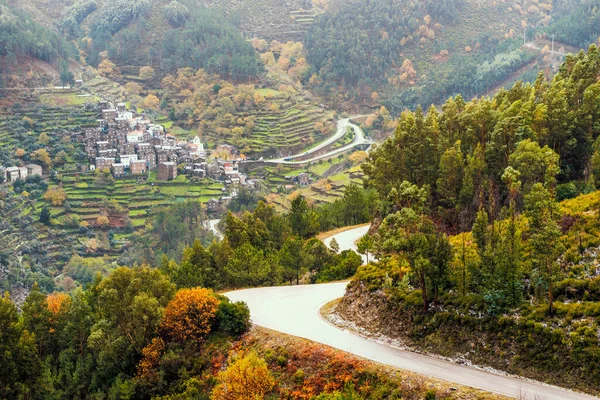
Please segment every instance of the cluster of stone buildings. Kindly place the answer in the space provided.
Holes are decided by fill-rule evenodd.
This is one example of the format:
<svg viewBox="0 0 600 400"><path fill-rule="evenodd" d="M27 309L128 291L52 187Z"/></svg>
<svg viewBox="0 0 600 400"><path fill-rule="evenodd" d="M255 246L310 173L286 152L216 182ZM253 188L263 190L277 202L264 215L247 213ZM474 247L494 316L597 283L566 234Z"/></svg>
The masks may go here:
<svg viewBox="0 0 600 400"><path fill-rule="evenodd" d="M119 103L116 109L104 108L95 128L88 128L80 135L79 140L84 143L86 153L91 164L90 169L110 170L115 178L120 178L128 175L143 176L147 174L149 170L157 170L157 180L171 180L177 177L179 165L183 164L186 174L203 178L207 176L208 165L206 161L207 157L203 145L197 136L192 142L182 142L175 137L166 133L162 126L154 124L149 120L135 112L127 110L125 103ZM109 103L101 102L101 107L106 107Z"/></svg>
<svg viewBox="0 0 600 400"><path fill-rule="evenodd" d="M4 167L0 166L0 176L5 177L0 181L7 182L13 182L19 179L25 180L28 176L42 176L43 172L42 167L36 164L29 164L21 167Z"/></svg>

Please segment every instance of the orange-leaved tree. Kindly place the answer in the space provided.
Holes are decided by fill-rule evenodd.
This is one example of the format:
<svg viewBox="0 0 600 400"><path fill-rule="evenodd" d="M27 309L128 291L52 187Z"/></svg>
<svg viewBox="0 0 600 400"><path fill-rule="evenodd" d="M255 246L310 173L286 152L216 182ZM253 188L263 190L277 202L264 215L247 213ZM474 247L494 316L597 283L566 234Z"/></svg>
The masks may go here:
<svg viewBox="0 0 600 400"><path fill-rule="evenodd" d="M150 344L145 347L142 351L142 358L138 365L138 377L145 377L151 375L155 369L158 365L163 352L165 347L164 341L160 338L154 338Z"/></svg>
<svg viewBox="0 0 600 400"><path fill-rule="evenodd" d="M250 400L263 399L275 386L275 381L270 372L264 359L258 357L256 353L252 352L245 357L234 361L226 370L219 373L218 376L219 383L213 390L211 396L211 400Z"/></svg>
<svg viewBox="0 0 600 400"><path fill-rule="evenodd" d="M71 298L68 294L64 293L53 293L48 295L46 299L47 303L47 307L50 312L49 320L50 324L50 333L55 332L57 329L61 319L64 318L69 310L69 307L71 303Z"/></svg>
<svg viewBox="0 0 600 400"><path fill-rule="evenodd" d="M66 312L71 302L71 298L68 294L64 293L53 293L47 296L47 303L49 311L53 314L56 315L60 313Z"/></svg>
<svg viewBox="0 0 600 400"><path fill-rule="evenodd" d="M190 340L201 340L209 333L219 305L219 301L215 296L212 290L201 288L194 288L190 289L180 289L166 307L161 325L161 330L166 336L175 341L182 342Z"/></svg>

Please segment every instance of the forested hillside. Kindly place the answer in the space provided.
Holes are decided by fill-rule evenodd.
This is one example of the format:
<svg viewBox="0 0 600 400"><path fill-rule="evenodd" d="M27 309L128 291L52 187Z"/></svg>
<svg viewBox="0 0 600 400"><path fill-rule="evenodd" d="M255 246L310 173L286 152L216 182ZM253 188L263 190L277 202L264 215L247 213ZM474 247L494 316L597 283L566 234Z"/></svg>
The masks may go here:
<svg viewBox="0 0 600 400"><path fill-rule="evenodd" d="M448 100L442 107L442 113L432 107L425 114L420 108L415 112L405 112L401 115L395 134L370 154L364 169L368 177L366 184L378 189L382 197L393 203L390 192L399 197L399 185L405 181L427 188L431 210L436 213L452 232L471 225L480 206L492 207L494 215L508 202L512 181L516 179L523 183L519 193L526 194L537 183L557 179L556 194L559 200L590 191L596 187L599 174L598 154L599 88L597 77L600 70L600 56L596 46L591 46L588 52L568 57L556 76L550 82L541 73L533 84L516 83L510 90L502 90L491 98L482 98L467 102L460 96ZM518 171L518 176L511 177L506 168Z"/></svg>
<svg viewBox="0 0 600 400"><path fill-rule="evenodd" d="M4 0L0 4L0 89L7 85L11 86L24 78L19 72L26 73L30 62L34 60L53 65L58 70L62 72L68 70L68 62L72 59L77 57L77 49L59 34L43 26L31 19L29 15L20 9L8 6ZM0 97L5 96L4 92L0 90Z"/></svg>
<svg viewBox="0 0 600 400"><path fill-rule="evenodd" d="M585 49L598 38L596 1L577 2L519 1L514 3L483 1L418 2L406 0L372 1L332 2L329 12L318 17L306 37L307 59L310 65L305 82L311 82L314 90L328 97L335 96L339 99L350 97L368 103L381 101L394 113L400 112L407 107L414 110L418 105L442 104L449 96L460 94L467 99L484 94L493 89L514 83L518 79L532 81L539 70L546 70L550 75L553 58L548 56L549 49L533 50L521 49L524 37L528 42L538 38L555 36L557 47L568 45Z"/></svg>
<svg viewBox="0 0 600 400"><path fill-rule="evenodd" d="M568 57L556 76L548 82L541 73L533 84L516 83L510 90L502 90L493 97L466 102L460 97L450 98L439 113L433 106L425 115L421 110L403 112L394 135L372 152L364 166L367 187L376 188L381 202L375 230L363 240L380 261L360 269L340 309L344 316L367 328L375 329L437 353L459 357L537 379L598 394L598 367L600 302L598 257L600 220L599 184L600 168L600 83L600 52L593 44L587 52Z"/></svg>

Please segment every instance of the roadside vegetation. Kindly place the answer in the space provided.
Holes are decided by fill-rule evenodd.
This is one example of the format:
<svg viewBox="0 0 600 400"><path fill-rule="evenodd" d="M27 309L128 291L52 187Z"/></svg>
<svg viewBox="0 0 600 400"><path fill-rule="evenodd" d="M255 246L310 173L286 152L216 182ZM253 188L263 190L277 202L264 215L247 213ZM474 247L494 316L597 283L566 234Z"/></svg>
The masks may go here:
<svg viewBox="0 0 600 400"><path fill-rule="evenodd" d="M537 379L598 394L598 335L600 298L597 294L600 215L596 177L598 133L595 129L599 60L597 47L591 46L588 52L569 57L551 82L540 76L533 85L518 83L509 90L501 90L494 98L464 102L460 97L448 100L440 114L433 108L425 115L420 111L403 113L394 136L370 154L364 168L367 186L377 190L381 202L376 221L380 221L370 249L380 262L360 268L348 294L338 307L342 315L363 325L409 341L414 346ZM356 313L359 304L372 304L372 312Z"/></svg>

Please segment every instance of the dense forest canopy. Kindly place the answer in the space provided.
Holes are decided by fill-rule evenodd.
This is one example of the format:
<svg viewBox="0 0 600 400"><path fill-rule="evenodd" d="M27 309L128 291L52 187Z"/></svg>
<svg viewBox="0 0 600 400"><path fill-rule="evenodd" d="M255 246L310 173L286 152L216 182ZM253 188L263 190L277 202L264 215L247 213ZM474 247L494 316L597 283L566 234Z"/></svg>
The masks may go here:
<svg viewBox="0 0 600 400"><path fill-rule="evenodd" d="M17 8L8 7L3 0L0 4L0 57L5 57L7 64L17 64L21 56L30 56L49 63L54 63L61 59L66 60L77 55L74 47L58 34L46 28L35 22L24 12Z"/></svg>
<svg viewBox="0 0 600 400"><path fill-rule="evenodd" d="M568 44L585 49L591 43L595 43L600 35L600 1L596 0L559 0L554 2L555 12L554 20L547 32L549 35L555 35L556 40Z"/></svg>
<svg viewBox="0 0 600 400"><path fill-rule="evenodd" d="M419 33L424 37L435 35L428 25L438 22L451 22L457 17L458 9L463 5L462 1L454 0L415 2L411 0L368 0L345 2L338 11L320 16L310 30L306 38L307 58L316 73L319 73L324 80L331 80L351 86L362 82L380 81L390 68L398 67L399 54L406 43L419 40ZM430 19L424 22L423 18L431 12Z"/></svg>
<svg viewBox="0 0 600 400"><path fill-rule="evenodd" d="M588 52L568 57L556 76L549 82L541 73L533 84L518 83L509 90L502 90L493 97L477 99L467 102L460 96L448 100L442 107L442 113L432 106L425 114L420 108L414 113L406 111L401 116L395 134L370 153L368 162L363 167L368 176L367 185L376 188L383 199L393 203L391 192L401 193L400 185L405 181L427 188L431 193L432 207L452 229L466 228L470 226L481 204L493 203L494 214L507 201L510 185L505 178L506 168L512 168L518 171L525 192L531 189L532 185L544 181L546 171L556 165L558 169L558 197L563 198L592 190L599 183L598 144L600 113L600 88L597 78L600 68L600 57L597 47L592 45Z"/></svg>
<svg viewBox="0 0 600 400"><path fill-rule="evenodd" d="M90 16L89 40L81 29L70 29L82 37L81 45L87 53L87 59L90 64L97 65L101 60L101 53L106 50L111 60L121 65L147 65L158 66L164 73L176 71L178 68L191 67L195 69L202 68L209 72L218 74L224 78L236 81L245 81L255 78L262 70L262 66L254 49L242 37L237 27L218 10L205 7L189 1L173 1L165 6L158 6L146 1L116 2L101 8ZM73 12L81 16L94 8L93 3L84 3ZM157 26L154 16L158 11L162 26ZM69 19L71 25L79 19L74 17Z"/></svg>

